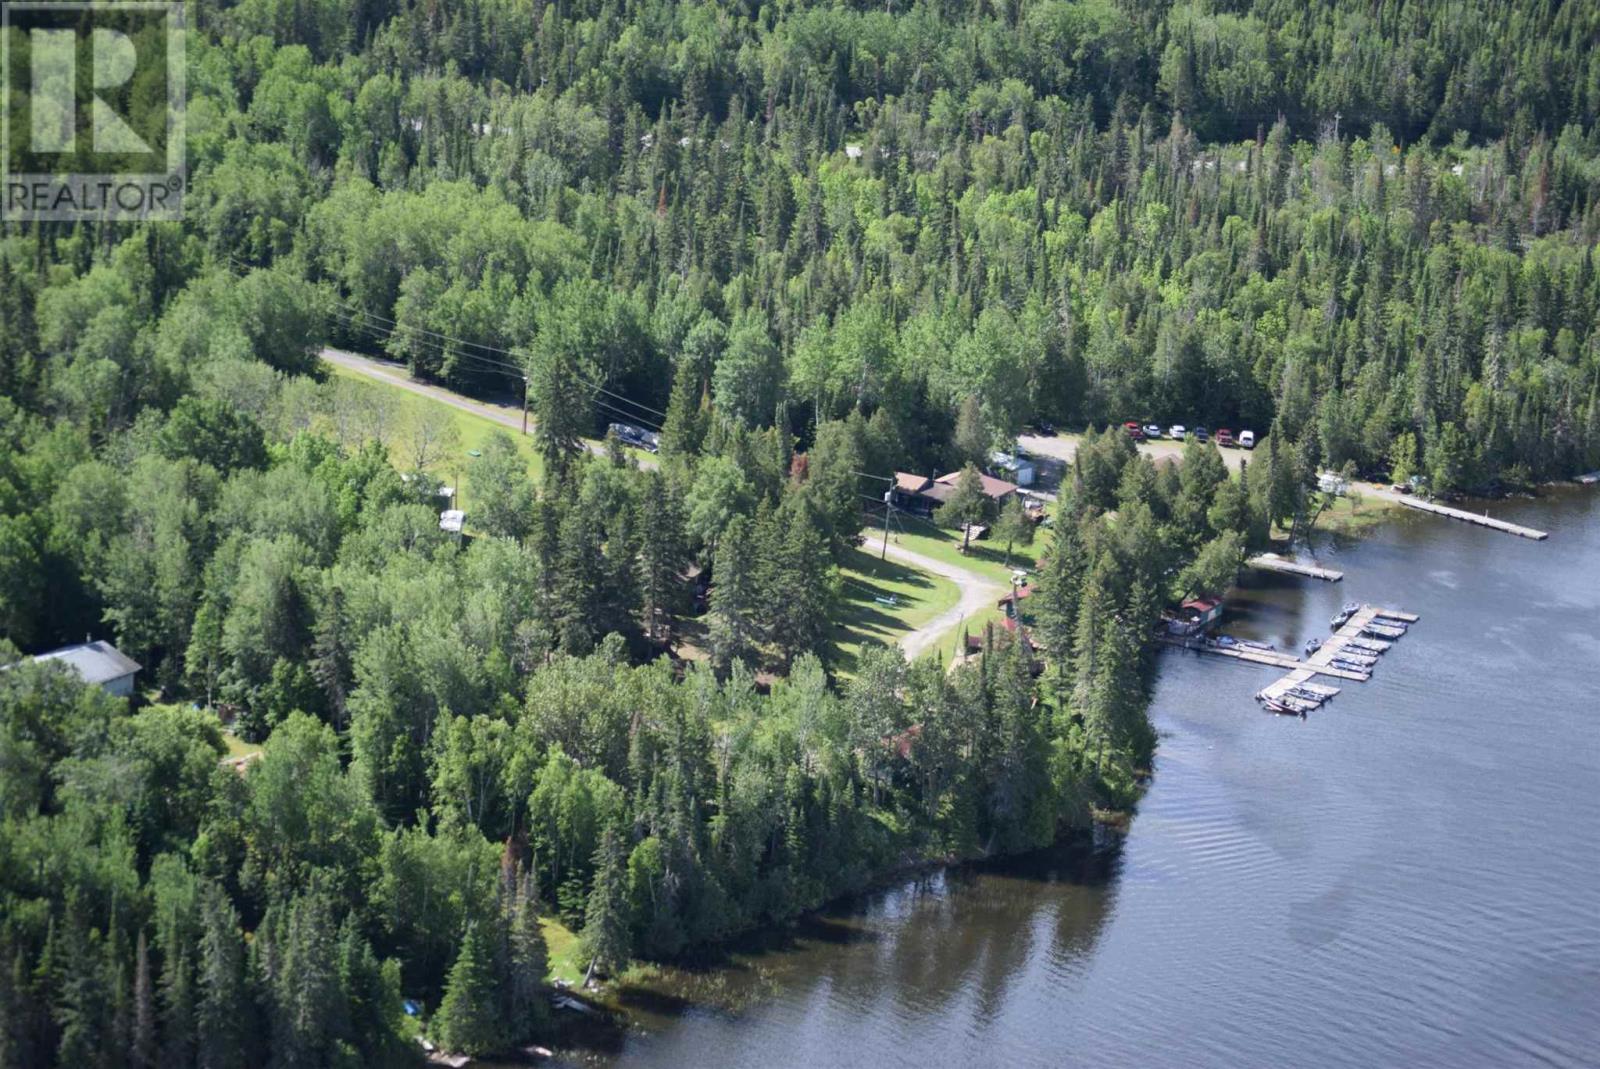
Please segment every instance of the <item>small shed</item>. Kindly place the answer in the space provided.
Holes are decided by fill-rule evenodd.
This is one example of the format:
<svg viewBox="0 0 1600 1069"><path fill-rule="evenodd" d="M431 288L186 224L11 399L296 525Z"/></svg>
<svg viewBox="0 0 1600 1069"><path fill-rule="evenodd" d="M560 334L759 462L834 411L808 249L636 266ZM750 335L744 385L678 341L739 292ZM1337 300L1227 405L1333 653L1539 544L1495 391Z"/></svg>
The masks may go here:
<svg viewBox="0 0 1600 1069"><path fill-rule="evenodd" d="M1173 634L1186 636L1205 633L1219 622L1223 611L1223 601L1219 598L1206 597L1193 599L1184 602L1176 615L1168 620L1168 631Z"/></svg>
<svg viewBox="0 0 1600 1069"><path fill-rule="evenodd" d="M447 509L441 513L439 527L443 531L460 535L464 526L465 514L463 510L455 509Z"/></svg>
<svg viewBox="0 0 1600 1069"><path fill-rule="evenodd" d="M86 683L98 685L113 695L132 696L134 689L134 677L142 666L122 653L111 644L103 640L95 640L50 651L33 657L34 662L61 661L73 668Z"/></svg>

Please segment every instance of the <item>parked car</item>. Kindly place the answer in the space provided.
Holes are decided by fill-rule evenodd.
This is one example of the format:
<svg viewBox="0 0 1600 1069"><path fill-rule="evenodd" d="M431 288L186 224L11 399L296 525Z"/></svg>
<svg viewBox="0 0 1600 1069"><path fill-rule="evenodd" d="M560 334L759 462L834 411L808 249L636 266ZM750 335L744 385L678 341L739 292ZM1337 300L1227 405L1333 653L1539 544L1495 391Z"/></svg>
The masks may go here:
<svg viewBox="0 0 1600 1069"><path fill-rule="evenodd" d="M1238 444L1241 448L1248 449L1254 449L1256 442L1256 438L1252 430L1242 430L1238 436Z"/></svg>
<svg viewBox="0 0 1600 1069"><path fill-rule="evenodd" d="M1168 436L1174 440L1179 441L1183 441L1187 436L1187 430L1182 424L1173 424L1168 431Z"/></svg>
<svg viewBox="0 0 1600 1069"><path fill-rule="evenodd" d="M1128 421L1123 424L1123 429L1133 440L1138 441L1143 440L1145 436L1143 429L1140 424L1134 421Z"/></svg>
<svg viewBox="0 0 1600 1069"><path fill-rule="evenodd" d="M659 452L659 436L643 428L630 424L613 422L609 426L609 431L617 436L625 444L653 453Z"/></svg>
<svg viewBox="0 0 1600 1069"><path fill-rule="evenodd" d="M1162 430L1160 426L1151 422L1143 427L1146 439L1157 440L1162 437Z"/></svg>
<svg viewBox="0 0 1600 1069"><path fill-rule="evenodd" d="M1196 428L1192 433L1195 440L1201 443L1206 443L1209 439L1209 432L1205 427L1201 426Z"/></svg>
<svg viewBox="0 0 1600 1069"><path fill-rule="evenodd" d="M1037 420L1034 424L1034 429L1040 436L1053 437L1057 435L1057 428L1051 423L1044 420Z"/></svg>
<svg viewBox="0 0 1600 1069"><path fill-rule="evenodd" d="M1220 447L1227 447L1235 445L1233 435L1231 430L1227 428L1220 428L1215 434L1215 442Z"/></svg>

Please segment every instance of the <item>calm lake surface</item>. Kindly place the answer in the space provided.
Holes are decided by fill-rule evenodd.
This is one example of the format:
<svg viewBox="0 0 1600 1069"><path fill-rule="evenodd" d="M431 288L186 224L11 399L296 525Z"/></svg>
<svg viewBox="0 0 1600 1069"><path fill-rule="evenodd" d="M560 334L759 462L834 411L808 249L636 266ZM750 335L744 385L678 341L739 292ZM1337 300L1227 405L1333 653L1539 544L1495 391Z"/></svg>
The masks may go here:
<svg viewBox="0 0 1600 1069"><path fill-rule="evenodd" d="M1250 696L1277 673L1195 654L1165 653L1152 713L1162 735L1155 779L1125 840L1105 850L1067 850L999 869L955 872L910 882L836 908L802 926L782 948L738 956L728 968L677 979L678 997L639 1003L635 1026L613 1050L583 1060L612 1066L1042 1066L1119 1064L1203 1066L1592 1066L1600 1064L1600 493L1582 489L1493 507L1496 514L1552 532L1543 544L1432 517L1404 515L1357 541L1319 542L1318 556L1348 573L1343 584L1256 577L1234 599L1226 629L1297 650L1346 598L1418 611L1422 621L1383 658L1376 674L1304 721L1262 714Z"/></svg>

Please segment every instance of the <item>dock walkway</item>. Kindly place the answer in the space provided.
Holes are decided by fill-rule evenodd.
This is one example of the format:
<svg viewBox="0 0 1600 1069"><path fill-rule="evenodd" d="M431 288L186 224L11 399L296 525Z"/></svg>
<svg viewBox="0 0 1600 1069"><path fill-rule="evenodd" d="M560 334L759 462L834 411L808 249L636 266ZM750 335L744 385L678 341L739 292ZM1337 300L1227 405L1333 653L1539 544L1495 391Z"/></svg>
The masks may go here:
<svg viewBox="0 0 1600 1069"><path fill-rule="evenodd" d="M1192 640L1168 639L1169 643L1203 653L1287 670L1287 674L1258 692L1258 699L1282 702L1294 708L1313 709L1340 693L1340 688L1316 682L1316 677L1362 682L1369 680L1376 665L1358 670L1334 665L1332 661L1345 651L1365 661L1376 661L1376 655L1391 647L1394 642L1364 637L1366 631L1384 621L1408 625L1420 621L1418 614L1364 604L1314 652L1303 659L1288 653L1242 645L1224 646L1197 644ZM1395 626L1397 635L1404 632Z"/></svg>
<svg viewBox="0 0 1600 1069"><path fill-rule="evenodd" d="M1497 519L1484 514L1480 514L1420 500L1409 496L1397 496L1393 499L1407 507L1497 530L1533 540L1544 540L1549 537L1547 532Z"/></svg>
<svg viewBox="0 0 1600 1069"><path fill-rule="evenodd" d="M1333 582L1342 581L1344 572L1311 564L1306 564L1272 553L1263 553L1247 559L1246 564L1254 568L1285 574L1298 575Z"/></svg>

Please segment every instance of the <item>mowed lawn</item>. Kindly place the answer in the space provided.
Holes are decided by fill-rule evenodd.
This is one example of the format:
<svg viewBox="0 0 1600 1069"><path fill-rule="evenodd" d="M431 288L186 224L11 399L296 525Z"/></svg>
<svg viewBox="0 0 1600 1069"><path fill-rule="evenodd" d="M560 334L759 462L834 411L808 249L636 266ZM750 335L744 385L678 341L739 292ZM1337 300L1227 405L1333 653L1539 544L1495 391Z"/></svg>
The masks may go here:
<svg viewBox="0 0 1600 1069"><path fill-rule="evenodd" d="M1004 544L992 538L971 541L967 553L961 553L961 538L957 530L941 528L928 521L897 514L890 541L915 553L959 567L1005 587L1009 586L1013 572L1020 570L1032 573L1037 566L1037 560L1047 541L1050 530L1036 526L1032 546L1014 546L1007 565ZM881 545L882 529L881 525L867 530L866 548L870 550Z"/></svg>
<svg viewBox="0 0 1600 1069"><path fill-rule="evenodd" d="M853 675L863 644L871 640L892 646L902 636L956 606L960 591L949 581L891 560L881 560L872 552L870 540L866 548L857 548L840 571L840 602L835 619L835 669L843 676Z"/></svg>
<svg viewBox="0 0 1600 1069"><path fill-rule="evenodd" d="M338 365L327 364L333 374L378 390L388 390L399 400L401 413L394 422L397 430L391 437L391 456L397 463L404 454L403 440L410 412L425 409L450 420L459 435L459 447L430 467L431 473L458 491L458 507L471 511L468 471L475 458L470 454L482 451L484 442L492 432L505 433L515 441L519 452L526 459L531 474L537 480L542 472L542 461L533 446L533 438L497 422L430 397L412 392L396 384L371 377Z"/></svg>

